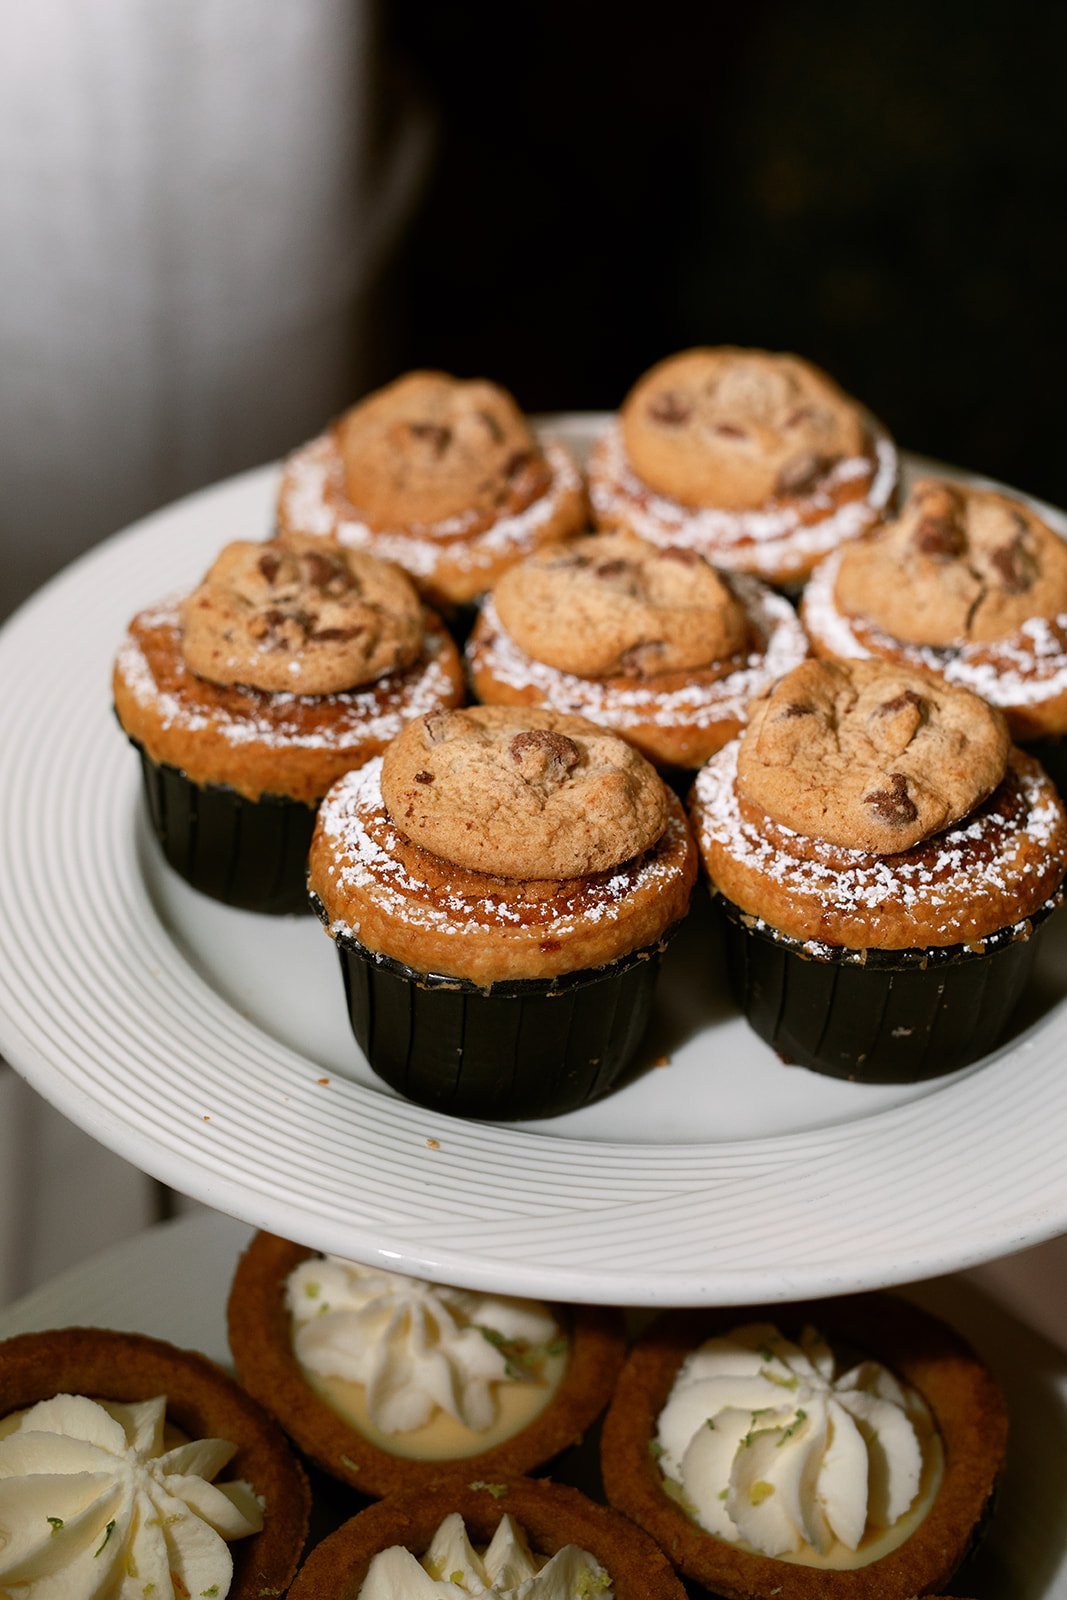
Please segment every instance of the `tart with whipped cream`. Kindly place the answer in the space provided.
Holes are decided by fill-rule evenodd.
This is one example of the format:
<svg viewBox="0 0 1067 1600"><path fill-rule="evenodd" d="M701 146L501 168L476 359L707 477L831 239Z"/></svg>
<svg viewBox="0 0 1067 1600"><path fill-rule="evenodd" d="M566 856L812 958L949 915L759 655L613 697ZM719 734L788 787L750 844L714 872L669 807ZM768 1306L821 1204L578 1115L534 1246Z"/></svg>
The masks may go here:
<svg viewBox="0 0 1067 1600"><path fill-rule="evenodd" d="M625 1353L620 1313L602 1308L563 1307L458 1289L316 1254L303 1247L260 1232L239 1262L228 1310L231 1349L243 1385L272 1412L301 1449L324 1470L368 1494L382 1495L438 1477L458 1464L472 1477L531 1472L577 1441L607 1404Z"/></svg>
<svg viewBox="0 0 1067 1600"><path fill-rule="evenodd" d="M585 720L546 710L481 706L419 718L375 761L338 781L321 806L309 858L309 884L317 910L339 951L353 1031L373 1070L407 1097L456 1114L511 1119L570 1111L614 1087L634 1058L649 1014L658 956L686 910L695 874L695 851L680 804L648 762L630 744Z"/></svg>
<svg viewBox="0 0 1067 1600"><path fill-rule="evenodd" d="M586 498L579 470L562 445L539 442L509 393L486 380L462 381L441 372L416 370L372 394L339 418L327 432L293 454L284 465L277 519L282 536L319 537L352 548L371 551L405 568L432 603L447 611L470 602L490 587L507 567L541 545L576 532L586 521Z"/></svg>
<svg viewBox="0 0 1067 1600"><path fill-rule="evenodd" d="M829 552L870 529L893 503L898 473L896 450L885 431L823 372L797 356L727 347L695 348L660 362L640 379L624 403L619 418L593 452L588 469L592 504L599 527L627 529L656 544L693 549L721 568L751 574L781 587L798 585Z"/></svg>
<svg viewBox="0 0 1067 1600"><path fill-rule="evenodd" d="M684 1589L657 1544L629 1522L569 1487L507 1476L493 1481L469 1480L465 1475L439 1479L419 1492L393 1495L357 1515L317 1547L304 1565L290 1593L290 1600L432 1600L444 1597L480 1596L502 1600L684 1600Z"/></svg>
<svg viewBox="0 0 1067 1600"><path fill-rule="evenodd" d="M143 612L134 619L116 660L113 678L114 702L121 726L141 753L146 795L153 824L169 864L196 887L228 903L262 911L304 909L306 858L317 803L337 776L380 752L410 718L459 704L464 696L461 663L443 623L426 610L403 571L370 555L309 544L235 542L224 549L195 592Z"/></svg>
<svg viewBox="0 0 1067 1600"><path fill-rule="evenodd" d="M871 1294L802 1305L671 1313L652 1326L631 1353L603 1429L601 1462L608 1500L651 1533L683 1572L729 1600L905 1600L946 1587L986 1521L1005 1454L1007 1418L1002 1394L988 1368L949 1326L903 1300Z"/></svg>
<svg viewBox="0 0 1067 1600"><path fill-rule="evenodd" d="M719 575L698 551L680 545L661 547L621 530L546 547L505 573L485 602L466 649L474 693L485 703L542 706L584 716L619 733L659 766L698 767L744 727L749 702L808 655L808 642L791 604L752 577Z"/></svg>
<svg viewBox="0 0 1067 1600"><path fill-rule="evenodd" d="M818 655L840 659L882 658L929 672L976 693L1005 712L1014 740L1033 747L1040 760L1058 757L1057 779L1067 781L1067 760L1062 757L1063 736L1067 733L1067 543L1027 503L995 491L930 478L916 482L899 517L829 558L813 574L802 601L802 617Z"/></svg>
<svg viewBox="0 0 1067 1600"><path fill-rule="evenodd" d="M807 661L753 706L745 734L713 757L697 777L691 801L694 825L709 878L726 916L732 983L752 1025L785 1059L838 1075L876 1081L912 1081L950 1071L987 1051L1005 1027L1031 967L1036 935L1060 900L1067 863L1067 815L1052 782L1033 758L1011 747L1003 716L975 695L908 668L874 661Z"/></svg>
<svg viewBox="0 0 1067 1600"><path fill-rule="evenodd" d="M265 1594L283 1594L297 1569L307 1532L310 1499L306 1479L276 1425L229 1377L202 1356L138 1335L77 1328L22 1335L0 1344L0 1592L62 1595L65 1600L124 1594L171 1600L208 1595L215 1600L257 1600Z"/></svg>

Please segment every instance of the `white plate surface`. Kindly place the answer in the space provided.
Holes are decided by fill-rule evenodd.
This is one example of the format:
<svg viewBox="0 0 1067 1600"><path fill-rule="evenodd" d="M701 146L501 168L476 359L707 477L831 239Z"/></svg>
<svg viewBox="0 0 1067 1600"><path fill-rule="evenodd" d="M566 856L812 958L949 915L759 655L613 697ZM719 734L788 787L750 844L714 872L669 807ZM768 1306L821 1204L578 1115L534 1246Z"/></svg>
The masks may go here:
<svg viewBox="0 0 1067 1600"><path fill-rule="evenodd" d="M667 958L644 1071L613 1097L568 1117L517 1127L466 1123L404 1103L374 1078L350 1039L333 949L310 918L272 920L220 906L194 893L165 867L142 816L137 759L113 722L109 692L110 662L130 616L148 602L193 584L225 541L268 533L277 472L263 468L181 502L107 542L44 588L0 634L0 819L0 1047L42 1094L99 1140L157 1177L220 1210L323 1249L455 1282L525 1294L633 1304L737 1303L818 1295L909 1280L989 1259L1067 1230L1067 1071L1067 917L1053 924L1017 1034L979 1067L918 1089L849 1085L781 1064L734 1013L706 910L691 921ZM571 417L549 425L581 448L597 419Z"/></svg>
<svg viewBox="0 0 1067 1600"><path fill-rule="evenodd" d="M1009 1455L989 1536L953 1588L978 1600L1067 1600L1067 1529L1062 1512L1067 1496L1067 1241L1060 1240L960 1277L941 1279L909 1291L909 1296L954 1324L975 1344L1005 1387L1011 1420ZM237 1258L250 1233L244 1225L211 1213L196 1214L142 1233L74 1268L0 1313L0 1337L69 1325L100 1326L139 1332L197 1349L221 1363L229 1363L225 1326L225 1303ZM595 1496L599 1494L595 1431L584 1447L563 1457L557 1476ZM318 1532L325 1535L346 1512L332 1500L317 1507Z"/></svg>

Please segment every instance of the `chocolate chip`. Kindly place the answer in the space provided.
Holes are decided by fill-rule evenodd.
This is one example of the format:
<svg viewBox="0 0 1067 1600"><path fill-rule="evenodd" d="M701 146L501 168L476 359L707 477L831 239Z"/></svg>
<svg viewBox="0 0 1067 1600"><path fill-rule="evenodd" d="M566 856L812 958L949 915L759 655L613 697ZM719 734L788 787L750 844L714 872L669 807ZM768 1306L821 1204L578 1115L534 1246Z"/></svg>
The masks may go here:
<svg viewBox="0 0 1067 1600"><path fill-rule="evenodd" d="M1038 564L1033 554L1026 546L1024 535L1019 532L1009 544L997 548L990 554L990 562L1007 592L1013 594L1023 593L1032 586L1038 575Z"/></svg>
<svg viewBox="0 0 1067 1600"><path fill-rule="evenodd" d="M509 478L514 478L535 460L533 451L515 451L509 458L504 467L505 475Z"/></svg>
<svg viewBox="0 0 1067 1600"><path fill-rule="evenodd" d="M748 434L746 430L729 423L719 423L714 425L711 431L715 434L723 437L739 439L747 438Z"/></svg>
<svg viewBox="0 0 1067 1600"><path fill-rule="evenodd" d="M436 456L441 457L452 441L453 434L451 428L430 422L414 422L409 425L412 436L420 440L424 440L431 445Z"/></svg>
<svg viewBox="0 0 1067 1600"><path fill-rule="evenodd" d="M269 585L273 585L281 565L281 557L271 552L265 552L259 558L257 565L262 576Z"/></svg>
<svg viewBox="0 0 1067 1600"><path fill-rule="evenodd" d="M346 627L331 627L317 630L309 634L309 641L319 643L335 642L340 643L350 642L364 633L366 629L361 625Z"/></svg>
<svg viewBox="0 0 1067 1600"><path fill-rule="evenodd" d="M422 770L415 773L414 777L416 782L423 785L432 784L434 781L434 774L426 770Z"/></svg>
<svg viewBox="0 0 1067 1600"><path fill-rule="evenodd" d="M692 403L683 395L675 391L668 391L655 397L648 406L648 415L655 422L668 426L680 426L687 422L692 414Z"/></svg>
<svg viewBox="0 0 1067 1600"><path fill-rule="evenodd" d="M937 559L951 560L960 557L966 550L966 535L960 523L949 516L928 515L921 518L915 529L912 540L914 547L922 554Z"/></svg>
<svg viewBox="0 0 1067 1600"><path fill-rule="evenodd" d="M922 715L927 711L927 701L915 691L908 689L878 706L873 714L879 716L893 715L911 706Z"/></svg>
<svg viewBox="0 0 1067 1600"><path fill-rule="evenodd" d="M343 563L320 552L311 551L304 553L303 560L308 582L314 587L325 590L329 586L337 587L338 580L342 580L342 584L346 586L348 579L347 570Z"/></svg>
<svg viewBox="0 0 1067 1600"><path fill-rule="evenodd" d="M577 765L581 757L579 747L568 737L552 730L532 729L519 732L511 740L509 748L515 764L529 768L537 776L547 776L559 780Z"/></svg>
<svg viewBox="0 0 1067 1600"><path fill-rule="evenodd" d="M597 563L593 569L594 575L599 578L609 579L633 573L634 569L633 563L623 558L613 558Z"/></svg>
<svg viewBox="0 0 1067 1600"><path fill-rule="evenodd" d="M874 791L864 796L864 803L869 805L883 820L895 826L903 826L915 820L918 815L918 810L908 793L906 776L899 772L890 774L890 788Z"/></svg>
<svg viewBox="0 0 1067 1600"><path fill-rule="evenodd" d="M499 423L490 411L478 410L477 415L489 433L494 443L502 443L505 436L504 432Z"/></svg>
<svg viewBox="0 0 1067 1600"><path fill-rule="evenodd" d="M788 703L783 710L775 720L788 720L801 717L814 715L814 708L796 703Z"/></svg>
<svg viewBox="0 0 1067 1600"><path fill-rule="evenodd" d="M585 569L592 565L591 558L586 555L578 553L570 553L556 556L543 562L544 570L562 570L567 569L574 570Z"/></svg>
<svg viewBox="0 0 1067 1600"><path fill-rule="evenodd" d="M793 495L808 491L824 476L833 463L833 459L823 454L812 452L786 462L779 472L775 487L776 494Z"/></svg>
<svg viewBox="0 0 1067 1600"><path fill-rule="evenodd" d="M699 564L703 561L703 557L695 550L683 546L671 544L665 547L659 552L661 558L675 561L691 566Z"/></svg>

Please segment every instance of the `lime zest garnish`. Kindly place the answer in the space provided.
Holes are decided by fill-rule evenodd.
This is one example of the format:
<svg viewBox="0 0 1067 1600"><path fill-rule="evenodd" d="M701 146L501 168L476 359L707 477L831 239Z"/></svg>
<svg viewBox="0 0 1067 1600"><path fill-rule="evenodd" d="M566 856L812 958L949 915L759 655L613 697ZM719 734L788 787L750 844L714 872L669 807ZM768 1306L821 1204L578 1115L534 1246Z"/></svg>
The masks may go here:
<svg viewBox="0 0 1067 1600"><path fill-rule="evenodd" d="M49 1516L45 1519L50 1524L53 1535L64 1527L64 1520L58 1517Z"/></svg>
<svg viewBox="0 0 1067 1600"><path fill-rule="evenodd" d="M507 1494L507 1485L502 1483L493 1483L482 1480L476 1480L468 1483L468 1488L473 1491L483 1490L487 1492L496 1500Z"/></svg>
<svg viewBox="0 0 1067 1600"><path fill-rule="evenodd" d="M754 1506L758 1506L775 1493L775 1486L766 1480L758 1480L751 1487L749 1493L749 1501Z"/></svg>
<svg viewBox="0 0 1067 1600"><path fill-rule="evenodd" d="M656 1461L660 1460L664 1453L664 1448L657 1440L649 1438L648 1443L648 1452L651 1458Z"/></svg>
<svg viewBox="0 0 1067 1600"><path fill-rule="evenodd" d="M108 1543L116 1525L115 1519L112 1519L107 1523L103 1539L100 1545L94 1553L94 1558L100 1555Z"/></svg>
<svg viewBox="0 0 1067 1600"><path fill-rule="evenodd" d="M807 1412L800 1407L797 1412L792 1422L783 1430L777 1442L777 1447L781 1447L787 1440L793 1436L807 1419Z"/></svg>
<svg viewBox="0 0 1067 1600"><path fill-rule="evenodd" d="M358 1472L360 1468L359 1464L351 1458L342 1453L339 1458L342 1465L352 1472Z"/></svg>

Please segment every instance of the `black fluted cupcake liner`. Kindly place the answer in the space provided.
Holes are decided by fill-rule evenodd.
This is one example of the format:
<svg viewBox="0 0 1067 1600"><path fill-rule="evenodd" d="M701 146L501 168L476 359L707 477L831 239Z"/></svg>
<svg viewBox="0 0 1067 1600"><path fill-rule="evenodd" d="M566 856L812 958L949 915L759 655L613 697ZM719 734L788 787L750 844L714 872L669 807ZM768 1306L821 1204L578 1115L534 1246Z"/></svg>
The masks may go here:
<svg viewBox="0 0 1067 1600"><path fill-rule="evenodd" d="M388 957L370 952L348 934L334 933L353 1035L375 1073L408 1099L439 1111L477 1119L520 1120L558 1115L577 1109L616 1088L632 1063L648 1023L660 956L672 929L660 941L606 965L549 979L502 982L483 987L467 980L417 971ZM321 902L312 894L313 909L327 922Z"/></svg>
<svg viewBox="0 0 1067 1600"><path fill-rule="evenodd" d="M197 785L179 768L154 762L136 741L131 740L140 753L145 796L152 825L168 864L197 890L227 905L272 914L307 913L306 868L316 809L284 796L264 795L254 802L225 785Z"/></svg>
<svg viewBox="0 0 1067 1600"><path fill-rule="evenodd" d="M872 1083L911 1083L942 1076L978 1059L995 1046L1020 998L1030 972L1043 925L1064 896L1061 889L1030 917L970 944L902 950L857 950L801 942L746 913L722 895L716 897L725 915L727 959L731 987L751 1026L785 1061L837 1077Z"/></svg>
<svg viewBox="0 0 1067 1600"><path fill-rule="evenodd" d="M1052 735L1021 744L1021 748L1038 761L1052 780L1062 798L1067 802L1067 735Z"/></svg>

